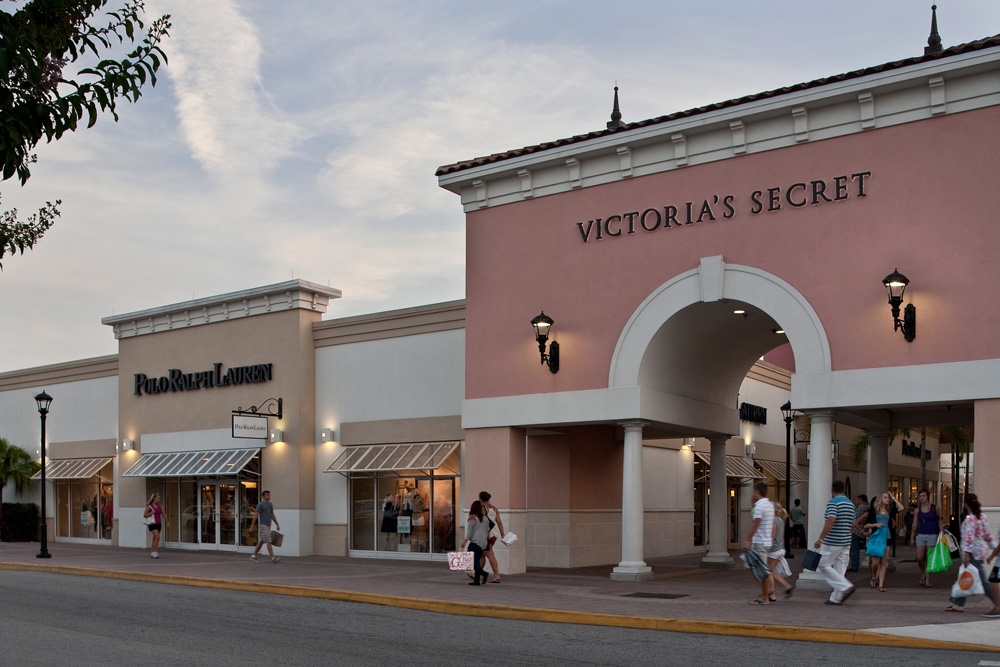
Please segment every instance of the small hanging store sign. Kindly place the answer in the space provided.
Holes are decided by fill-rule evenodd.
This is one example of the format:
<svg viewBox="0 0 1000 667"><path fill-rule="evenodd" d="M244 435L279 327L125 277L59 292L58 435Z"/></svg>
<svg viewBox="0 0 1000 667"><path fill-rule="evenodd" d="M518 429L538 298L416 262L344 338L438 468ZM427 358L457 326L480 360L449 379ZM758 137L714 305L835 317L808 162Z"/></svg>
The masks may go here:
<svg viewBox="0 0 1000 667"><path fill-rule="evenodd" d="M232 415L232 438L267 439L269 431L267 416L259 416L237 415Z"/></svg>

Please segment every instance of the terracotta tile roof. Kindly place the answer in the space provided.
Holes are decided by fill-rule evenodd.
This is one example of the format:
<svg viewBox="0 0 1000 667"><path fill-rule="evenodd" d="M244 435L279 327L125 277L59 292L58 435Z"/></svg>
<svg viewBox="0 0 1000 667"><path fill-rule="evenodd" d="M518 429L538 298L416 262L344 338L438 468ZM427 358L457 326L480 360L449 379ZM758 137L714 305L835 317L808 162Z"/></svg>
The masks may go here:
<svg viewBox="0 0 1000 667"><path fill-rule="evenodd" d="M606 129L477 158L439 167L435 176L441 176L521 156L527 155L600 137L698 115L747 103L776 97L786 94L862 77L872 74L898 69L925 62L933 61L1000 45L1000 34L990 37L945 49L937 53L913 57L901 60L751 95L633 123L626 123L615 129Z"/></svg>

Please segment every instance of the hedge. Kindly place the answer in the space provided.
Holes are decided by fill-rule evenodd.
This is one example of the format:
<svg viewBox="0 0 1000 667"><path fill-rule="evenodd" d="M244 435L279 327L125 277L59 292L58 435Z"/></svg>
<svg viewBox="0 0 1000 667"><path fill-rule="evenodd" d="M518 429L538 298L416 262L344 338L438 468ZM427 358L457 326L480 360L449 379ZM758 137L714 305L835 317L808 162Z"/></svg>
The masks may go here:
<svg viewBox="0 0 1000 667"><path fill-rule="evenodd" d="M7 542L29 542L38 541L39 533L40 514L38 505L34 503L2 503L2 524L0 524L0 541Z"/></svg>

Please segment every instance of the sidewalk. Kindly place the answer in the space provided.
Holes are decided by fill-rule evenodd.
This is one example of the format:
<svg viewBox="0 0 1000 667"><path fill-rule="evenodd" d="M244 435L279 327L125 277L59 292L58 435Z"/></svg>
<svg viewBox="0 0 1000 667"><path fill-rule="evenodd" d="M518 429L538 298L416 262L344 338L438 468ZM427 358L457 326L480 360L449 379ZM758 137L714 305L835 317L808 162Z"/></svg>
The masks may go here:
<svg viewBox="0 0 1000 667"><path fill-rule="evenodd" d="M918 648L959 648L1000 650L1000 621L979 617L990 605L982 595L972 598L964 615L944 613L954 573L935 575L933 589L916 585L919 576L912 549L897 549L897 571L887 575L887 593L869 588L867 572L847 573L858 585L857 593L843 607L823 605L828 593L803 589L766 607L753 607L747 604L760 590L748 569L708 570L699 568L701 553L651 560L656 579L645 582L614 582L609 579L611 566L567 570L535 568L525 574L503 576L503 583L472 587L463 573L450 572L445 563L401 560L328 557L287 557L275 565L265 558L255 564L243 553L162 549L158 560L150 559L146 550L50 542L51 559L37 559L38 543L0 543L0 570L44 570L76 574L327 598L462 614L614 626ZM801 551L790 564L794 573L801 571Z"/></svg>

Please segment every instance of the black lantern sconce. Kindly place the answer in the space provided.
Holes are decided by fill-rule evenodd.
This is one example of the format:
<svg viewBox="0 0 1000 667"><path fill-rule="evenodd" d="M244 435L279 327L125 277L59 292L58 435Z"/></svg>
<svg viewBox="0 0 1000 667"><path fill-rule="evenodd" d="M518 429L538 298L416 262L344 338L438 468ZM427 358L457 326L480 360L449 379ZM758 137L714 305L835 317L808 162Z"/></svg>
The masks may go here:
<svg viewBox="0 0 1000 667"><path fill-rule="evenodd" d="M915 307L911 304L906 304L902 321L899 317L905 289L909 283L908 278L894 269L894 272L885 277L882 281L887 291L894 321L894 331L902 330L906 342L912 342L915 337Z"/></svg>
<svg viewBox="0 0 1000 667"><path fill-rule="evenodd" d="M559 369L559 347L558 342L552 341L548 346L548 353L546 353L546 344L548 340L550 328L554 324L554 320L542 313L531 320L531 323L535 331L535 338L538 343L541 356L541 363L546 364L552 373L556 373Z"/></svg>

